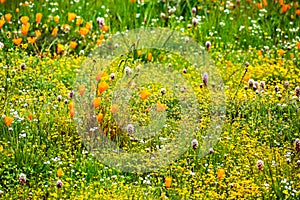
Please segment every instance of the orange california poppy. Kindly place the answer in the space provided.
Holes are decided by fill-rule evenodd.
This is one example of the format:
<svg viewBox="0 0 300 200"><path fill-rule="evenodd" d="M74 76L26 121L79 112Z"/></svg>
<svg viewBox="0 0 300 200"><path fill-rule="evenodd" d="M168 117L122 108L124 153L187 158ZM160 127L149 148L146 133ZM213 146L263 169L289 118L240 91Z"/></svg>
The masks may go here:
<svg viewBox="0 0 300 200"><path fill-rule="evenodd" d="M146 90L142 90L141 93L140 97L142 100L146 100L150 95L151 97L151 93Z"/></svg>
<svg viewBox="0 0 300 200"><path fill-rule="evenodd" d="M101 102L100 98L96 98L93 100L94 108L98 108L100 106Z"/></svg>
<svg viewBox="0 0 300 200"><path fill-rule="evenodd" d="M88 29L85 27L81 27L79 31L79 34L84 37L89 33L89 29Z"/></svg>
<svg viewBox="0 0 300 200"><path fill-rule="evenodd" d="M78 43L74 41L70 41L70 48L75 49L77 47Z"/></svg>
<svg viewBox="0 0 300 200"><path fill-rule="evenodd" d="M159 112L165 111L167 108L167 106L166 105L161 103L161 101L160 103L158 100L157 105L156 111Z"/></svg>
<svg viewBox="0 0 300 200"><path fill-rule="evenodd" d="M165 186L166 188L170 188L171 186L172 178L170 177L166 177L165 180Z"/></svg>
<svg viewBox="0 0 300 200"><path fill-rule="evenodd" d="M37 38L35 37L27 37L27 39L30 44L34 44L35 43Z"/></svg>
<svg viewBox="0 0 300 200"><path fill-rule="evenodd" d="M54 22L58 24L59 22L60 17L57 15L58 16L54 16L53 20L54 18Z"/></svg>
<svg viewBox="0 0 300 200"><path fill-rule="evenodd" d="M10 126L14 120L14 118L12 117L6 116L4 119L4 121L6 126Z"/></svg>
<svg viewBox="0 0 300 200"><path fill-rule="evenodd" d="M8 22L10 22L12 17L13 16L9 13L7 14L5 14L5 20Z"/></svg>
<svg viewBox="0 0 300 200"><path fill-rule="evenodd" d="M62 177L63 176L63 172L62 168L59 168L57 171L57 175L58 177Z"/></svg>
<svg viewBox="0 0 300 200"><path fill-rule="evenodd" d="M18 46L20 46L22 41L22 38L14 38L16 39L12 39L13 43Z"/></svg>
<svg viewBox="0 0 300 200"><path fill-rule="evenodd" d="M102 82L98 84L98 92L100 96L104 91L106 91L107 90L109 86L108 85L106 82Z"/></svg>
<svg viewBox="0 0 300 200"><path fill-rule="evenodd" d="M104 32L108 32L109 28L107 25L104 25L103 24L102 29Z"/></svg>
<svg viewBox="0 0 300 200"><path fill-rule="evenodd" d="M52 31L51 35L53 36L57 36L56 35L58 31L58 28L56 26Z"/></svg>
<svg viewBox="0 0 300 200"><path fill-rule="evenodd" d="M5 23L5 20L0 19L0 28L2 28Z"/></svg>
<svg viewBox="0 0 300 200"><path fill-rule="evenodd" d="M63 51L64 51L65 48L63 44L58 44L57 47L57 53L59 54Z"/></svg>
<svg viewBox="0 0 300 200"><path fill-rule="evenodd" d="M221 168L219 169L218 170L218 179L222 179L224 177L225 171L225 170Z"/></svg>
<svg viewBox="0 0 300 200"><path fill-rule="evenodd" d="M97 120L98 122L102 121L103 117L103 114L101 113L100 112L97 116Z"/></svg>
<svg viewBox="0 0 300 200"><path fill-rule="evenodd" d="M27 24L29 20L29 17L27 16L22 16L20 20L21 20L22 24Z"/></svg>
<svg viewBox="0 0 300 200"><path fill-rule="evenodd" d="M75 13L69 12L68 15L68 20L69 22L73 21L76 17L77 15Z"/></svg>
<svg viewBox="0 0 300 200"><path fill-rule="evenodd" d="M36 23L39 24L41 23L42 17L42 13L37 13L36 16Z"/></svg>
<svg viewBox="0 0 300 200"><path fill-rule="evenodd" d="M80 26L83 22L83 19L81 18L77 18L76 22L76 26Z"/></svg>

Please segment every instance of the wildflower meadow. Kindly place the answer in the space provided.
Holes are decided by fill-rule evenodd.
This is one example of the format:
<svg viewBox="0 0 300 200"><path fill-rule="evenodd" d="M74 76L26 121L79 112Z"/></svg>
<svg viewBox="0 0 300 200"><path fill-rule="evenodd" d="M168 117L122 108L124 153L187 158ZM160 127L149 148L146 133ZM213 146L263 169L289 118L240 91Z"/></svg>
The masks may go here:
<svg viewBox="0 0 300 200"><path fill-rule="evenodd" d="M128 0L17 0L0 0L0 199L300 199L300 6L298 1L286 0Z"/></svg>

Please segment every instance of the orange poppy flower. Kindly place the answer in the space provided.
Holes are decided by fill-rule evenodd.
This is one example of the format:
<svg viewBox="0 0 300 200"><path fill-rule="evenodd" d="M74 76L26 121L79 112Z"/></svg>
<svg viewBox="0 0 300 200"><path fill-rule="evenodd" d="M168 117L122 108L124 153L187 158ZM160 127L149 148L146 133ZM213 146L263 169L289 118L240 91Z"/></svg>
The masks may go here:
<svg viewBox="0 0 300 200"><path fill-rule="evenodd" d="M104 25L103 24L102 29L104 32L108 32L109 28L107 25Z"/></svg>
<svg viewBox="0 0 300 200"><path fill-rule="evenodd" d="M83 22L83 19L81 18L77 18L76 22L76 26L80 26Z"/></svg>
<svg viewBox="0 0 300 200"><path fill-rule="evenodd" d="M59 44L57 46L57 53L60 54L63 50L64 52L65 47L63 46L65 45Z"/></svg>
<svg viewBox="0 0 300 200"><path fill-rule="evenodd" d="M283 14L287 12L287 11L290 7L290 5L288 4L284 4L282 7L281 11Z"/></svg>
<svg viewBox="0 0 300 200"><path fill-rule="evenodd" d="M84 85L80 85L78 91L81 96L83 95L85 90L85 86Z"/></svg>
<svg viewBox="0 0 300 200"><path fill-rule="evenodd" d="M28 31L29 31L30 23L25 23L27 24L23 24L21 28L21 34L23 35L27 35Z"/></svg>
<svg viewBox="0 0 300 200"><path fill-rule="evenodd" d="M78 43L74 41L70 41L70 48L75 49L77 47Z"/></svg>
<svg viewBox="0 0 300 200"><path fill-rule="evenodd" d="M31 113L28 115L28 119L31 120L32 120L33 116L33 114Z"/></svg>
<svg viewBox="0 0 300 200"><path fill-rule="evenodd" d="M139 57L140 55L141 57L142 51L142 50L138 50L137 52Z"/></svg>
<svg viewBox="0 0 300 200"><path fill-rule="evenodd" d="M42 17L42 13L37 13L36 16L36 23L39 24L41 23Z"/></svg>
<svg viewBox="0 0 300 200"><path fill-rule="evenodd" d="M101 102L100 98L96 98L93 100L94 108L98 108L100 106Z"/></svg>
<svg viewBox="0 0 300 200"><path fill-rule="evenodd" d="M172 178L170 177L166 177L165 180L165 186L166 188L170 188L171 186Z"/></svg>
<svg viewBox="0 0 300 200"><path fill-rule="evenodd" d="M41 35L41 31L39 30L35 30L35 33L37 37L40 37Z"/></svg>
<svg viewBox="0 0 300 200"><path fill-rule="evenodd" d="M100 112L97 116L97 120L98 122L102 121L103 117L103 114L101 113Z"/></svg>
<svg viewBox="0 0 300 200"><path fill-rule="evenodd" d="M71 101L69 104L69 110L73 110L74 109L74 105Z"/></svg>
<svg viewBox="0 0 300 200"><path fill-rule="evenodd" d="M77 15L74 13L69 12L68 15L68 20L69 22L73 21L76 17Z"/></svg>
<svg viewBox="0 0 300 200"><path fill-rule="evenodd" d="M56 24L57 23L58 25L60 17L57 15L58 16L54 16L54 18L53 18Z"/></svg>
<svg viewBox="0 0 300 200"><path fill-rule="evenodd" d="M257 6L258 9L262 9L263 7L264 6L260 3L258 3Z"/></svg>
<svg viewBox="0 0 300 200"><path fill-rule="evenodd" d="M2 28L5 23L5 20L0 19L0 28Z"/></svg>
<svg viewBox="0 0 300 200"><path fill-rule="evenodd" d="M97 39L96 44L97 46L101 45L101 44L103 40L99 39Z"/></svg>
<svg viewBox="0 0 300 200"><path fill-rule="evenodd" d="M103 40L105 36L103 35L105 34L101 34L100 36L100 40Z"/></svg>
<svg viewBox="0 0 300 200"><path fill-rule="evenodd" d="M103 77L107 76L107 73L105 72L100 72L96 77L97 82L98 81Z"/></svg>
<svg viewBox="0 0 300 200"><path fill-rule="evenodd" d="M92 28L92 22L86 22L85 28L89 29L90 31Z"/></svg>
<svg viewBox="0 0 300 200"><path fill-rule="evenodd" d="M263 0L262 2L263 6L267 7L265 6L269 5L267 4L267 0Z"/></svg>
<svg viewBox="0 0 300 200"><path fill-rule="evenodd" d="M57 171L57 175L58 177L62 177L63 175L62 167L61 169L60 167Z"/></svg>
<svg viewBox="0 0 300 200"><path fill-rule="evenodd" d="M218 179L222 179L224 177L225 171L225 170L221 168L222 169L218 169Z"/></svg>
<svg viewBox="0 0 300 200"><path fill-rule="evenodd" d="M13 16L9 13L7 14L5 14L5 20L8 22L10 22L12 17Z"/></svg>
<svg viewBox="0 0 300 200"><path fill-rule="evenodd" d="M34 44L35 43L37 38L35 37L27 37L27 39L30 44Z"/></svg>
<svg viewBox="0 0 300 200"><path fill-rule="evenodd" d="M153 57L152 58L152 53L149 52L147 56L147 59L150 61L152 61Z"/></svg>
<svg viewBox="0 0 300 200"><path fill-rule="evenodd" d="M0 3L3 4L7 1L5 0L0 0Z"/></svg>
<svg viewBox="0 0 300 200"><path fill-rule="evenodd" d="M281 56L286 53L285 52L283 49L282 49L281 48L278 52Z"/></svg>
<svg viewBox="0 0 300 200"><path fill-rule="evenodd" d="M22 16L20 20L21 20L22 24L27 24L29 20L29 17L27 16Z"/></svg>
<svg viewBox="0 0 300 200"><path fill-rule="evenodd" d="M300 48L300 42L297 42L296 45L299 50Z"/></svg>
<svg viewBox="0 0 300 200"><path fill-rule="evenodd" d="M167 108L167 106L166 105L161 103L161 102L158 101L157 103L157 107L156 111L159 112L165 111Z"/></svg>
<svg viewBox="0 0 300 200"><path fill-rule="evenodd" d="M295 6L297 8L299 5L298 1L297 3L296 1L294 4L294 8Z"/></svg>
<svg viewBox="0 0 300 200"><path fill-rule="evenodd" d="M98 92L100 96L104 91L106 91L107 90L109 86L108 85L106 82L102 82L98 84Z"/></svg>
<svg viewBox="0 0 300 200"><path fill-rule="evenodd" d="M88 29L85 27L81 27L79 31L79 34L84 37L89 33L89 29Z"/></svg>
<svg viewBox="0 0 300 200"><path fill-rule="evenodd" d="M12 40L15 45L20 46L21 42L22 42L22 38L16 38Z"/></svg>
<svg viewBox="0 0 300 200"><path fill-rule="evenodd" d="M284 0L279 0L279 3L282 7L284 4Z"/></svg>
<svg viewBox="0 0 300 200"><path fill-rule="evenodd" d="M12 117L6 116L4 119L4 121L6 126L10 126L14 120L14 118Z"/></svg>
<svg viewBox="0 0 300 200"><path fill-rule="evenodd" d="M75 113L75 109L71 109L73 110L70 110L70 116L71 118L74 117Z"/></svg>
<svg viewBox="0 0 300 200"><path fill-rule="evenodd" d="M300 9L296 10L296 16L299 16L300 14L300 10L298 10Z"/></svg>
<svg viewBox="0 0 300 200"><path fill-rule="evenodd" d="M57 36L56 35L58 31L58 28L56 26L52 31L51 35L53 36Z"/></svg>
<svg viewBox="0 0 300 200"><path fill-rule="evenodd" d="M142 90L141 93L140 98L143 100L147 99L150 95L151 97L151 93L146 90Z"/></svg>

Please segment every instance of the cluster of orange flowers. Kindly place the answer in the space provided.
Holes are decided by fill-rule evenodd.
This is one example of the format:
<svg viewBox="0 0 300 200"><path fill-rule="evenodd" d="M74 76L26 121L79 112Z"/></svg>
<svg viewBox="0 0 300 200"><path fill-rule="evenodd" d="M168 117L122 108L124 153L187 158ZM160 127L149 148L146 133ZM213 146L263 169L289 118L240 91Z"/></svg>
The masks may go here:
<svg viewBox="0 0 300 200"><path fill-rule="evenodd" d="M292 7L291 4L286 4L285 5L284 0L279 0L279 3L281 7L281 13L285 14L283 13L285 13ZM262 0L262 3L258 3L256 4L257 8L262 9L262 8L267 6L268 5L267 0ZM295 12L296 16L299 16L300 14L300 9L297 9ZM298 8L299 4L298 2L294 2L293 5L296 8ZM250 0L247 0L247 2L250 2Z"/></svg>
<svg viewBox="0 0 300 200"><path fill-rule="evenodd" d="M31 27L33 27L28 16L21 16L20 20L22 24L21 26L20 35L26 37ZM85 25L81 27L76 31L80 36L85 37L89 34L93 27L92 22L88 21ZM69 12L67 16L68 18L68 22L71 23L75 22L76 27L77 26L81 26L83 24L84 20L75 13L71 12ZM2 29L5 24L6 23L10 23L12 19L12 14L8 13L1 17L0 20L0 29ZM41 30L35 30L35 35L33 36L29 36L26 38L29 44L35 44L38 37L40 37L42 34ZM43 14L41 13L37 13L35 17L35 21L38 26L41 23L43 18ZM12 41L15 45L20 46L22 43L24 39L23 37L19 37L12 39ZM71 30L72 26L68 24L63 24L62 26L62 30L66 33ZM62 53L65 49L65 45L59 44L57 46L57 52L58 54ZM54 27L51 31L51 36L57 36L59 29L58 27ZM71 49L75 49L78 45L79 44L75 41L70 41L70 47ZM58 15L53 17L53 21L57 24L61 23L60 22L60 15L59 17ZM104 35L102 33L97 41L97 45L101 45L103 38L104 40ZM105 25L101 27L104 32L108 32L109 28L107 25ZM6 1L1 0L4 2Z"/></svg>

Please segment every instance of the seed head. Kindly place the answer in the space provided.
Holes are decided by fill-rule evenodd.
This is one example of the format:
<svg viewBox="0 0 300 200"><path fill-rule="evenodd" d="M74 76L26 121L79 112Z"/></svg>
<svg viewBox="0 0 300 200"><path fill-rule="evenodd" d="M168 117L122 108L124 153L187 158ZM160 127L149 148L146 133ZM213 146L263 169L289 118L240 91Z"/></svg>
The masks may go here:
<svg viewBox="0 0 300 200"><path fill-rule="evenodd" d="M192 146L194 150L198 147L198 141L195 139L193 139L191 143Z"/></svg>
<svg viewBox="0 0 300 200"><path fill-rule="evenodd" d="M252 88L254 84L254 80L253 79L249 79L248 84L250 88Z"/></svg>
<svg viewBox="0 0 300 200"><path fill-rule="evenodd" d="M208 76L207 72L205 72L202 77L202 79L204 86L207 86L208 82Z"/></svg>
<svg viewBox="0 0 300 200"><path fill-rule="evenodd" d="M105 23L104 18L98 17L97 20L97 24L101 27L105 25Z"/></svg>
<svg viewBox="0 0 300 200"><path fill-rule="evenodd" d="M192 9L192 13L195 14L196 14L196 10L197 12L196 7L193 7Z"/></svg>
<svg viewBox="0 0 300 200"><path fill-rule="evenodd" d="M26 182L26 175L23 173L22 172L19 176L19 181L23 186Z"/></svg>
<svg viewBox="0 0 300 200"><path fill-rule="evenodd" d="M58 180L56 183L56 187L59 188L61 188L63 184L61 180Z"/></svg>
<svg viewBox="0 0 300 200"><path fill-rule="evenodd" d="M132 124L128 124L126 128L128 134L133 134L134 132L134 126Z"/></svg>
<svg viewBox="0 0 300 200"><path fill-rule="evenodd" d="M62 101L62 97L63 96L59 95L58 94L57 99L59 102Z"/></svg>
<svg viewBox="0 0 300 200"><path fill-rule="evenodd" d="M290 85L288 81L285 81L284 83L284 87L287 89L289 86Z"/></svg>
<svg viewBox="0 0 300 200"><path fill-rule="evenodd" d="M258 160L256 164L258 169L261 171L262 170L264 166L264 162L262 160Z"/></svg>
<svg viewBox="0 0 300 200"><path fill-rule="evenodd" d="M208 40L205 44L207 50L209 50L211 46L211 42L209 41Z"/></svg>
<svg viewBox="0 0 300 200"><path fill-rule="evenodd" d="M74 97L74 91L70 91L69 93L69 97L72 98Z"/></svg>
<svg viewBox="0 0 300 200"><path fill-rule="evenodd" d="M130 67L126 66L125 69L126 76L130 76L132 73L132 71Z"/></svg>
<svg viewBox="0 0 300 200"><path fill-rule="evenodd" d="M110 75L110 79L113 80L115 79L115 73L111 73Z"/></svg>
<svg viewBox="0 0 300 200"><path fill-rule="evenodd" d="M260 84L261 89L264 90L265 90L265 82L263 81L261 81Z"/></svg>
<svg viewBox="0 0 300 200"><path fill-rule="evenodd" d="M25 63L21 63L20 67L23 71L24 69L25 71L26 65Z"/></svg>

